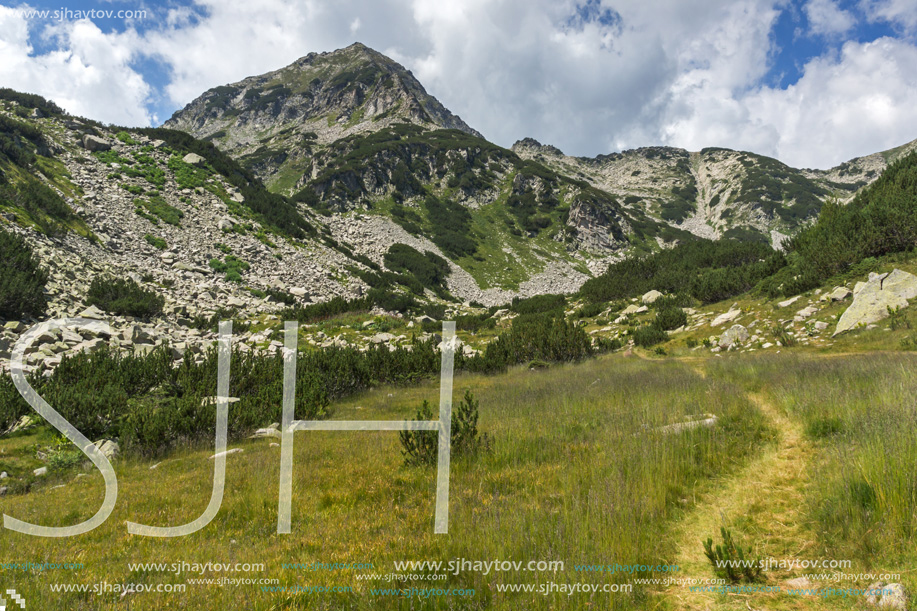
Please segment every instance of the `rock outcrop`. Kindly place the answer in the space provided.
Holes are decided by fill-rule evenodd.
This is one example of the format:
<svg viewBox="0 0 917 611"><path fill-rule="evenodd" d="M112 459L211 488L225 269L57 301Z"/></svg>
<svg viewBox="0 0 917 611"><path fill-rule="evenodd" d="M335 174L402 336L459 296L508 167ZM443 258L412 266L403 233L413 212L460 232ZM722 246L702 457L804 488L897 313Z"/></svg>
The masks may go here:
<svg viewBox="0 0 917 611"><path fill-rule="evenodd" d="M730 349L743 342L747 341L749 337L749 333L745 326L738 325L734 325L721 335L718 344L721 349Z"/></svg>
<svg viewBox="0 0 917 611"><path fill-rule="evenodd" d="M854 291L854 300L843 314L838 322L834 335L859 327L875 323L888 317L890 310L907 307L909 300L917 296L917 276L897 269L889 274L881 274L871 273L866 283L858 283Z"/></svg>

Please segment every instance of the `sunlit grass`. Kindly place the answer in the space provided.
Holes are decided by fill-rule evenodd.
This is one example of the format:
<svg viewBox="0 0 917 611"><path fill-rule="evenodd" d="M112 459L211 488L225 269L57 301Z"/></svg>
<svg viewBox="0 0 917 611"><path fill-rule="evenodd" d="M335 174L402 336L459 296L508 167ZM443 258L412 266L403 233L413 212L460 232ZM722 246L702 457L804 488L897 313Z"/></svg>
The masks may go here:
<svg viewBox="0 0 917 611"><path fill-rule="evenodd" d="M264 439L237 444L245 452L228 456L227 493L215 522L192 536L168 540L128 536L125 520L158 526L177 525L197 518L209 500L212 471L208 448L178 452L152 471L149 464L128 460L118 463L119 499L114 515L92 534L66 539L43 539L1 531L0 556L6 561L84 562L84 571L15 575L15 584L35 608L104 609L125 608L116 595L51 594L48 582L182 582L190 575L130 574L127 562L264 562L264 574L233 574L229 577L278 577L282 584L352 586L353 595L264 594L257 585L190 586L186 594L135 594L131 609L175 608L190 609L560 608L571 602L565 595L497 594L492 584L597 581L604 577L573 572L573 565L612 562L654 564L670 559L673 550L665 535L666 522L689 507L696 487L727 472L767 439L762 415L730 384L702 378L693 369L676 362L651 363L612 356L577 365L560 366L544 371L513 370L501 377L458 376L455 397L470 388L481 401L480 429L495 438L494 451L475 462L455 460L452 469L449 536L433 535L435 470L404 467L397 434L381 432L305 432L296 434L292 535L276 535L280 449ZM391 573L396 560L455 559L564 560L567 570L558 574L516 573L482 575L467 572L444 581L411 583L418 587L469 587L477 590L473 598L441 597L411 600L370 596L369 587L395 584L360 582L352 572L299 572L280 568L283 562L372 562L379 574ZM3 498L3 511L20 519L48 525L72 524L93 515L104 494L100 476L94 473L60 488ZM424 398L436 404L439 388L432 382L410 389L375 389L337 405L335 418L396 419L411 417ZM719 426L665 437L650 430L699 413L716 413ZM634 595L580 595L577 606L588 601L597 608L642 608L650 594L636 588Z"/></svg>
<svg viewBox="0 0 917 611"><path fill-rule="evenodd" d="M715 374L733 379L749 388L764 391L787 416L798 421L807 440L815 446L818 455L809 469L809 481L805 493L807 501L800 518L809 521L818 535L819 557L852 560L855 569L846 572L901 573L903 582L911 588L917 585L909 569L917 558L913 550L917 528L917 381L913 373L917 367L917 355L902 353L876 353L852 356L770 355L753 358L719 360L714 367Z"/></svg>

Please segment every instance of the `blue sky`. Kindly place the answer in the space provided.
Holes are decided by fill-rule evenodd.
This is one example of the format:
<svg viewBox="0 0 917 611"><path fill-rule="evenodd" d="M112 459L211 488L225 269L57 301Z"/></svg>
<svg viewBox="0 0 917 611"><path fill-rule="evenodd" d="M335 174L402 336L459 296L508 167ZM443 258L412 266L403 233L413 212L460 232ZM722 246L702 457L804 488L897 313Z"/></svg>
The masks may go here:
<svg viewBox="0 0 917 611"><path fill-rule="evenodd" d="M431 93L490 139L506 147L526 135L557 146L569 154L592 155L639 146L664 144L696 150L705 146L724 146L767 154L801 167L829 167L849 158L897 146L917 137L917 10L914 0L455 0L446 4L435 0L263 0L255 4L243 0L105 1L32 0L27 3L0 0L0 85L49 96L75 114L126 125L157 125L206 89L284 66L307 53L333 50L360 41L396 59L412 70ZM105 18L73 19L73 12L98 11L147 11L143 19ZM27 10L72 11L63 19L28 16Z"/></svg>

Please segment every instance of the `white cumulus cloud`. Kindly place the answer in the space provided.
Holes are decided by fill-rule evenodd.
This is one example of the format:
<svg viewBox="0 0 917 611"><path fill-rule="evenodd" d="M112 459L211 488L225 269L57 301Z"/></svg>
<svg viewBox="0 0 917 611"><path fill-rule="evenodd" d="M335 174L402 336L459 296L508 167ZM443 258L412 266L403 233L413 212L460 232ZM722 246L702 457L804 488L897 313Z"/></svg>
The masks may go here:
<svg viewBox="0 0 917 611"><path fill-rule="evenodd" d="M130 30L123 34L106 35L87 19L67 22L29 22L22 11L28 7L12 8L0 5L0 84L14 89L37 93L54 100L68 112L116 124L141 125L149 124L152 118L146 107L150 89L143 77L131 67L133 50L137 45L137 35ZM59 49L36 55L30 40L30 26L39 30L40 36L49 41L57 41Z"/></svg>
<svg viewBox="0 0 917 611"><path fill-rule="evenodd" d="M834 35L843 34L851 30L856 24L856 19L852 13L841 8L836 0L809 0L805 5L805 11L809 22L811 33L821 35Z"/></svg>
<svg viewBox="0 0 917 611"><path fill-rule="evenodd" d="M860 7L869 17L871 21L885 21L896 25L914 34L917 29L917 6L913 0L860 0Z"/></svg>
<svg viewBox="0 0 917 611"><path fill-rule="evenodd" d="M280 68L312 51L330 51L359 41L403 63L441 102L490 139L506 147L526 135L557 146L569 154L592 155L638 146L665 144L696 150L705 146L726 146L772 155L793 164L822 168L917 138L917 48L911 34L917 26L913 0L859 0L856 10L868 20L892 23L899 35L871 42L843 41L856 27L856 16L833 0L809 0L802 6L815 40L827 41L822 54L806 61L799 81L786 88L767 86L779 48L774 28L784 11L795 10L784 0L458 0L446 3L433 0L192 0L190 5L156 13L161 21L144 20L142 32L104 33L87 20L40 27L57 49L37 52L33 48L35 29L9 8L0 7L0 84L52 97L72 112L111 122L144 125L153 121L152 104L166 112L182 107L209 88ZM136 65L156 60L169 78L161 92L153 92Z"/></svg>

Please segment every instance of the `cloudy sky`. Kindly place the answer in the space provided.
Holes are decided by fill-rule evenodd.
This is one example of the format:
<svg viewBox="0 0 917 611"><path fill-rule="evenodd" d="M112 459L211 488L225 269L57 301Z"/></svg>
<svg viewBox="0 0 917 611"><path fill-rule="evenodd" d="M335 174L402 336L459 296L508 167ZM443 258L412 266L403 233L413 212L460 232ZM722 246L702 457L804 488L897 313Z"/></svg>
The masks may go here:
<svg viewBox="0 0 917 611"><path fill-rule="evenodd" d="M72 113L122 125L157 125L208 88L279 68L312 51L329 51L359 41L396 59L414 72L430 93L491 140L506 147L527 135L576 155L593 155L659 143L696 150L706 146L722 146L768 154L797 167L829 167L850 158L890 148L917 138L917 0L447 0L223 0L125 1L0 0L0 85L49 96ZM30 10L61 10L146 11L145 18L70 15L30 15Z"/></svg>

